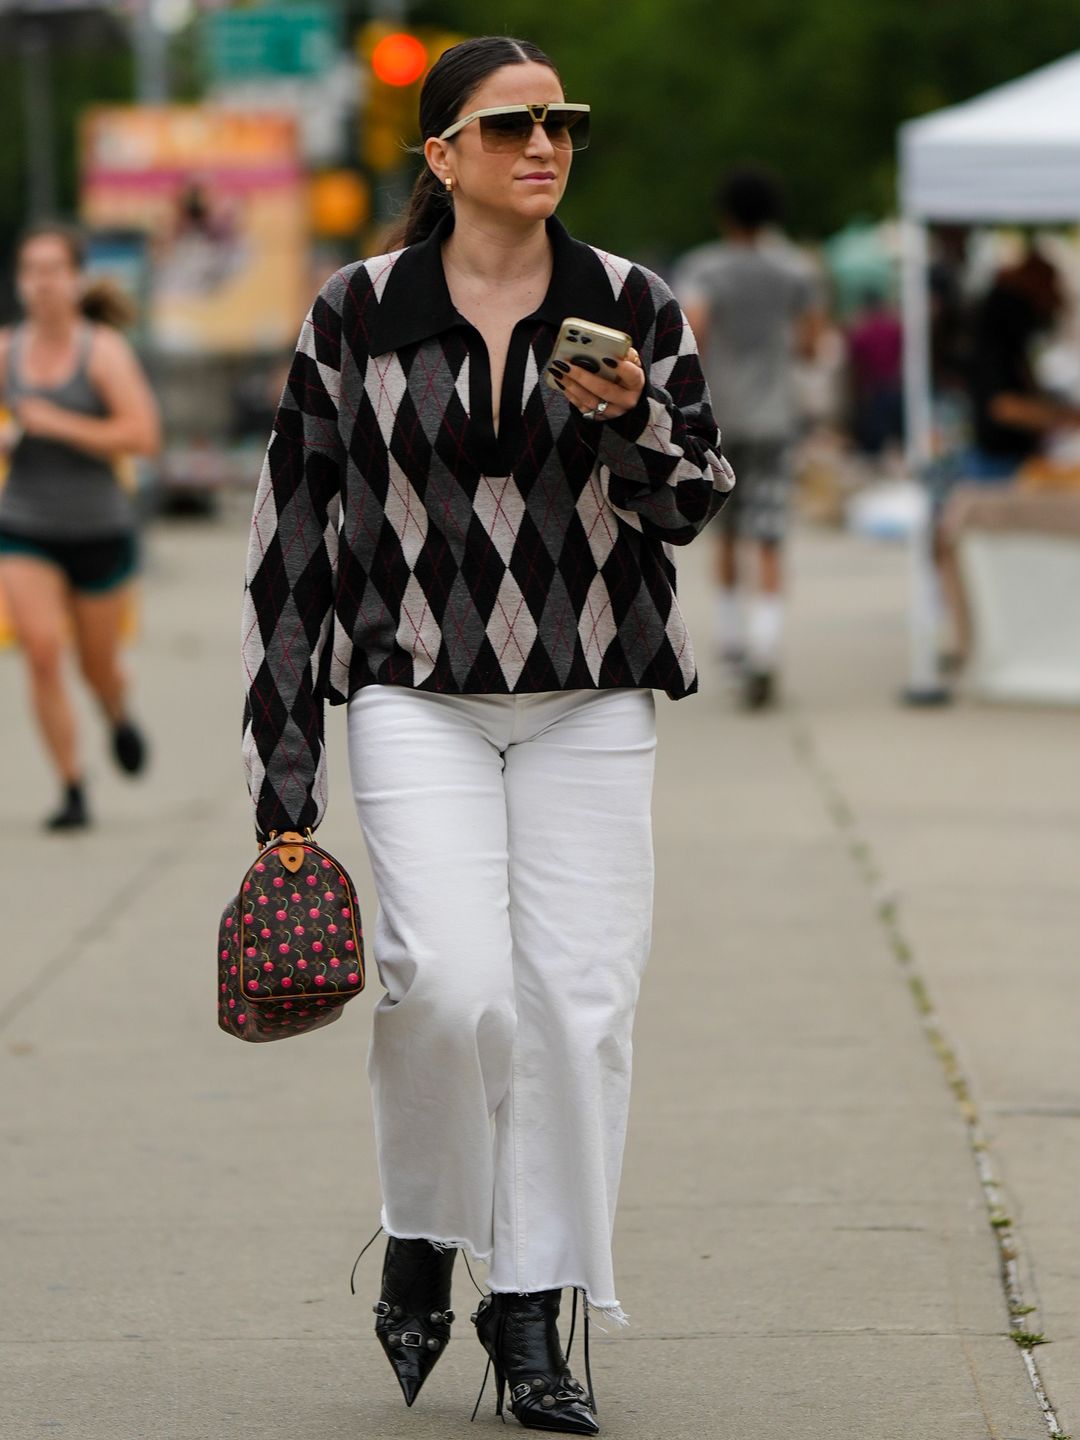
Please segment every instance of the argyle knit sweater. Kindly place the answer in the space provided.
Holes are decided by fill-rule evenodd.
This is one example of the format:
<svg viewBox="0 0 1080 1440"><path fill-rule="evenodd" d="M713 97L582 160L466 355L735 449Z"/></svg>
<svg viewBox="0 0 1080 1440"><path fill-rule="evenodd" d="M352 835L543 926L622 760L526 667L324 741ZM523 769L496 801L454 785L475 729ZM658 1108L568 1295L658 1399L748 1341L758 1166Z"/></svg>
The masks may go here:
<svg viewBox="0 0 1080 1440"><path fill-rule="evenodd" d="M666 284L647 269L573 240L557 220L547 222L554 260L551 283L542 305L513 329L502 386L498 432L494 427L489 360L482 336L453 308L440 254L453 222L449 214L429 239L404 250L348 266L325 283L304 324L270 438L255 500L246 577L242 646L246 693L243 751L259 834L318 825L327 799L323 706L342 703L367 684L397 685L451 694L655 687L678 699L698 687L690 640L677 601L673 548L695 538L733 487L689 326ZM615 420L587 420L540 377L562 319L575 315L629 332L642 359L647 383L637 407Z"/></svg>

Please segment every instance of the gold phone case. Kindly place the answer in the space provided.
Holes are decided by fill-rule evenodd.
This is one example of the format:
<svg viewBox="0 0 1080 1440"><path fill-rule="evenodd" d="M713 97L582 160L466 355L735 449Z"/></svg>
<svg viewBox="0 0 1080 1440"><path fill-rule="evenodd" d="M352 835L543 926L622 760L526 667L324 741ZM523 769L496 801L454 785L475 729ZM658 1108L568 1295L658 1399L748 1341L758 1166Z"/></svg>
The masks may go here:
<svg viewBox="0 0 1080 1440"><path fill-rule="evenodd" d="M624 332L576 317L568 317L561 324L552 355L544 370L544 377L550 388L557 388L550 366L552 360L562 360L568 363L579 357L589 356L601 362L606 356L619 360L625 359L632 345L632 338Z"/></svg>

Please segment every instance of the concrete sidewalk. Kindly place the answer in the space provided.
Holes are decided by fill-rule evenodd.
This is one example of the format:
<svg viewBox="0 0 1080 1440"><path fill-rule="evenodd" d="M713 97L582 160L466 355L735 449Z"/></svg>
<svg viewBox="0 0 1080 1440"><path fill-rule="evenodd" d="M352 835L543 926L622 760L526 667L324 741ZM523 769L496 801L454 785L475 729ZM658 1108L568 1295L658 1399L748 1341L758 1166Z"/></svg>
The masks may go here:
<svg viewBox="0 0 1080 1440"><path fill-rule="evenodd" d="M971 1107L987 1129L1028 1291L1053 1346L1035 1352L1066 1431L1076 1413L1077 1247L1068 1230L1077 1171L1077 978L1066 971L1065 927L1077 918L1063 858L1076 821L1075 767L1063 768L1071 716L967 710L931 717L893 708L902 662L902 555L814 533L800 539L789 709L755 720L738 715L707 664L706 546L681 556L686 605L703 654L703 695L662 706L657 800L658 900L653 957L639 1014L635 1100L617 1240L621 1299L634 1320L629 1332L596 1337L594 1371L604 1434L629 1440L724 1436L724 1440L1041 1440L1047 1434L1005 1299L998 1241L972 1151ZM378 1219L364 1059L370 998L359 999L333 1029L290 1046L240 1047L215 1029L212 948L217 915L250 852L250 819L239 768L238 597L245 533L237 522L153 534L145 636L138 653L141 706L158 749L151 779L133 786L108 773L99 731L88 728L97 830L82 839L43 838L35 827L53 797L27 721L16 656L0 656L4 996L0 1014L4 1176L0 1436L71 1435L83 1440L331 1440L495 1434L490 1394L475 1428L467 1422L484 1367L468 1319L471 1285L459 1265L455 1342L411 1413L370 1333L381 1247L368 1253L351 1298L347 1271ZM321 838L351 864L369 917L375 901L346 787L341 710L330 712L333 801ZM896 936L902 934L971 1090L960 1106L916 1007ZM872 863L879 886L899 891L895 919L867 878Z"/></svg>

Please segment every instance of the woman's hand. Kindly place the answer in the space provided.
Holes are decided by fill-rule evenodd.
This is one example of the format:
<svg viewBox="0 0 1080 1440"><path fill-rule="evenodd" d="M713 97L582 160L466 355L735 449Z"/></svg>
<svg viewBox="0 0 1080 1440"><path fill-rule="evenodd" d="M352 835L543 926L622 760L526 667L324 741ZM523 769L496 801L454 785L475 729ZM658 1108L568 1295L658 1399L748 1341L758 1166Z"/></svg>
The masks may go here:
<svg viewBox="0 0 1080 1440"><path fill-rule="evenodd" d="M635 408L644 389L645 377L638 352L631 349L626 360L597 362L590 357L584 362L576 361L569 364L561 361L552 362L552 370L560 388L570 402L587 418L598 420L615 419ZM599 406L603 407L599 415L590 414Z"/></svg>
<svg viewBox="0 0 1080 1440"><path fill-rule="evenodd" d="M29 396L16 402L13 408L16 419L23 432L27 435L39 438L54 439L64 438L70 413L52 402L37 396Z"/></svg>
<svg viewBox="0 0 1080 1440"><path fill-rule="evenodd" d="M22 429L13 417L0 422L0 456L8 457L15 451L22 436Z"/></svg>
<svg viewBox="0 0 1080 1440"><path fill-rule="evenodd" d="M130 347L119 333L100 326L95 333L89 359L90 380L103 402L107 413L100 417L69 410L38 396L28 396L14 405L15 417L27 435L54 440L111 462L124 456L156 454L160 446L160 428L156 406L150 387Z"/></svg>

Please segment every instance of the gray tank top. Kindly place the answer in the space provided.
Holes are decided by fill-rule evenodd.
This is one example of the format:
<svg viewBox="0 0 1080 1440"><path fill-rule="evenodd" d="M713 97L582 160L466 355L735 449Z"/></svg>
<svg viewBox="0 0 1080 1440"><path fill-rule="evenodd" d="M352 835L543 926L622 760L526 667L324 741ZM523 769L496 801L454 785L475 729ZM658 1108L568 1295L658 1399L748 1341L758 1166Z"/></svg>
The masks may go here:
<svg viewBox="0 0 1080 1440"><path fill-rule="evenodd" d="M7 480L0 491L0 527L29 538L60 540L96 539L123 534L134 528L135 518L131 500L119 483L114 463L60 442L38 437L24 436L13 452ZM40 396L71 412L102 419L109 413L89 378L88 363L94 331L86 324L79 338L75 368L71 377L59 386L45 387L26 384L22 371L25 336L21 327L13 332L7 356L7 403L11 406L23 397Z"/></svg>

